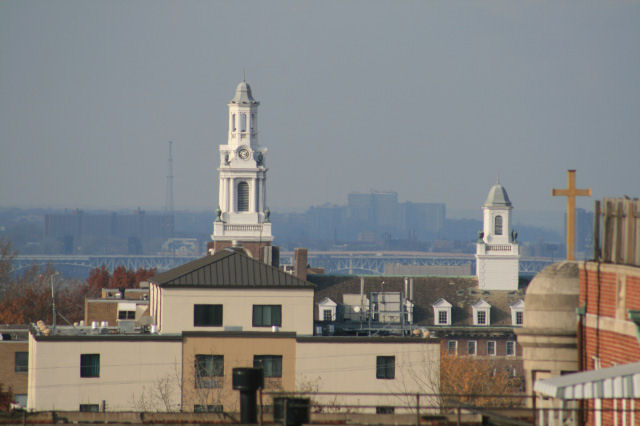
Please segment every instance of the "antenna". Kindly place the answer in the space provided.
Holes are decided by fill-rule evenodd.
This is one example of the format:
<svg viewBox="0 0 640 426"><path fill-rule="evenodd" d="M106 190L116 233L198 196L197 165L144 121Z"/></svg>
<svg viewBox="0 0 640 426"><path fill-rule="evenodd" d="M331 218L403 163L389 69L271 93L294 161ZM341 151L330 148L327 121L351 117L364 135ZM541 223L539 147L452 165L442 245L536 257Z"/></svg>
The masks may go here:
<svg viewBox="0 0 640 426"><path fill-rule="evenodd" d="M246 81L245 76L245 70L243 67L243 77L242 81L244 82Z"/></svg>
<svg viewBox="0 0 640 426"><path fill-rule="evenodd" d="M168 173L166 179L166 192L165 209L166 231L170 239L173 235L174 217L174 208L173 185L173 165L172 146L173 142L169 141Z"/></svg>

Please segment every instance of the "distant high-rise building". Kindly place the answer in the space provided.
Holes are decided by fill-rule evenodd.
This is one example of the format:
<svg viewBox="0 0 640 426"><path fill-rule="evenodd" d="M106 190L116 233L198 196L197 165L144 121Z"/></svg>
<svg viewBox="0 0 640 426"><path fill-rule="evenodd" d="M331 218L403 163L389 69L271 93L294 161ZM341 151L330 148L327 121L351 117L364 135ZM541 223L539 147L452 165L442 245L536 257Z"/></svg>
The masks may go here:
<svg viewBox="0 0 640 426"><path fill-rule="evenodd" d="M254 258L260 259L262 247L271 245L272 240L271 225L266 204L266 149L258 144L257 110L260 103L254 100L249 84L244 80L237 86L235 95L228 105L229 111L229 126L227 143L219 147L220 156L219 171L219 203L212 236L214 253L237 242L242 245Z"/></svg>

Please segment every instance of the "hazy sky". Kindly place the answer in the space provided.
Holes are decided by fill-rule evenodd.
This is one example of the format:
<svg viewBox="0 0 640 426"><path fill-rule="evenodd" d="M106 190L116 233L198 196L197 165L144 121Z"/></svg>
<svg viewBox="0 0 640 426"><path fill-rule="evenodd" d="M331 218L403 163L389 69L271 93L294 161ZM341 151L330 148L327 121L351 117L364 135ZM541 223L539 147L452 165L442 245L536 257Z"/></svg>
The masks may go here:
<svg viewBox="0 0 640 426"><path fill-rule="evenodd" d="M567 169L576 168L579 187L592 186L595 198L640 194L640 3L629 1L293 1L0 1L0 206L160 209L164 205L169 140L174 141L175 209L217 208L218 146L227 140L227 105L244 70L259 102L260 143L268 148L268 204L274 212L326 203L344 204L349 191L396 190L401 201L446 202L449 209L479 209L498 173L517 209L562 210L566 202L550 196L552 187L565 187ZM592 201L580 201L579 206L591 208Z"/></svg>

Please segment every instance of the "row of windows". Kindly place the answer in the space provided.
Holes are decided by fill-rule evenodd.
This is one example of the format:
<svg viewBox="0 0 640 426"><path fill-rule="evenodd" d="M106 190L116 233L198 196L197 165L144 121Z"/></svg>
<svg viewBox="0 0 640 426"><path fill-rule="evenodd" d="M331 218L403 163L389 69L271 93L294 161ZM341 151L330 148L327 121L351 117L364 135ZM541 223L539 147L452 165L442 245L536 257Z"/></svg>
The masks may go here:
<svg viewBox="0 0 640 426"><path fill-rule="evenodd" d="M437 325L449 325L449 311L444 309L437 310ZM488 325L488 319L486 310L478 310L476 314L476 321L477 325ZM514 325L523 325L523 311L515 311Z"/></svg>
<svg viewBox="0 0 640 426"><path fill-rule="evenodd" d="M196 304L194 307L194 319L193 323L195 327L209 327L213 326L218 327L223 325L223 305L219 304ZM281 326L282 322L282 305L253 305L252 318L252 326L257 327L262 327Z"/></svg>
<svg viewBox="0 0 640 426"><path fill-rule="evenodd" d="M195 388L217 388L223 385L218 379L224 376L224 355L204 354L196 354L194 363L195 379ZM278 378L282 377L282 355L254 355L253 362L253 368L263 368L265 378ZM95 378L100 377L100 354L81 354L80 359L80 376L84 378ZM376 379L395 379L395 356L376 356Z"/></svg>
<svg viewBox="0 0 640 426"><path fill-rule="evenodd" d="M497 341L486 341L486 354L490 356L495 356L497 353ZM515 341L506 341L505 344L505 356L514 356L516 348ZM458 355L458 341L454 340L449 340L448 342L447 349L448 353L452 355ZM467 355L477 355L477 341L467 341Z"/></svg>

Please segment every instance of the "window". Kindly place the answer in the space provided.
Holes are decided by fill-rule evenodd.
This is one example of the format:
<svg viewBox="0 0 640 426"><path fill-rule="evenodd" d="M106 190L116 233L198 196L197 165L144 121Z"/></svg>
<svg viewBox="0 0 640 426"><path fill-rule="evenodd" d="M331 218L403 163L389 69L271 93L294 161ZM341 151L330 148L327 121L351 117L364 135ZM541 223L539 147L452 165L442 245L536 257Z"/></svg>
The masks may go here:
<svg viewBox="0 0 640 426"><path fill-rule="evenodd" d="M196 404L198 405L194 405L194 412L198 413L209 412L218 413L222 413L223 411L223 405L204 405Z"/></svg>
<svg viewBox="0 0 640 426"><path fill-rule="evenodd" d="M505 354L508 356L512 356L515 355L515 342L513 341L507 341L506 344Z"/></svg>
<svg viewBox="0 0 640 426"><path fill-rule="evenodd" d="M80 359L80 377L86 378L99 377L100 373L100 354L81 354Z"/></svg>
<svg viewBox="0 0 640 426"><path fill-rule="evenodd" d="M245 212L249 210L249 187L247 182L239 182L237 189L237 210L240 212Z"/></svg>
<svg viewBox="0 0 640 426"><path fill-rule="evenodd" d="M376 414L394 414L394 408L396 407L388 406L377 406L376 409Z"/></svg>
<svg viewBox="0 0 640 426"><path fill-rule="evenodd" d="M448 322L448 318L447 311L445 310L440 310L438 313L438 324L447 324Z"/></svg>
<svg viewBox="0 0 640 426"><path fill-rule="evenodd" d="M476 355L477 353L476 349L477 347L477 342L475 341L468 341L467 344L467 349L468 355Z"/></svg>
<svg viewBox="0 0 640 426"><path fill-rule="evenodd" d="M282 355L254 355L254 368L262 368L264 371L264 378L275 377L282 377Z"/></svg>
<svg viewBox="0 0 640 426"><path fill-rule="evenodd" d="M449 340L447 344L448 346L448 354L452 355L456 355L457 353L457 341L453 340Z"/></svg>
<svg viewBox="0 0 640 426"><path fill-rule="evenodd" d="M135 318L135 311L118 311L118 319L123 320L134 320Z"/></svg>
<svg viewBox="0 0 640 426"><path fill-rule="evenodd" d="M281 305L253 305L253 314L252 325L255 327L262 327L281 326Z"/></svg>
<svg viewBox="0 0 640 426"><path fill-rule="evenodd" d="M246 114L241 114L240 117L240 131L245 132L246 130Z"/></svg>
<svg viewBox="0 0 640 426"><path fill-rule="evenodd" d="M494 223L494 234L497 235L502 235L503 231L503 223L502 216L498 215L499 216L495 216Z"/></svg>
<svg viewBox="0 0 640 426"><path fill-rule="evenodd" d="M20 372L20 373L29 371L28 370L28 352L15 352L15 372Z"/></svg>
<svg viewBox="0 0 640 426"><path fill-rule="evenodd" d="M323 320L326 321L332 321L332 311L328 309L324 309L326 310L323 310Z"/></svg>
<svg viewBox="0 0 640 426"><path fill-rule="evenodd" d="M376 361L376 379L395 379L395 356L377 356Z"/></svg>
<svg viewBox="0 0 640 426"><path fill-rule="evenodd" d="M494 341L488 341L487 344L487 355L494 356L496 355L496 342Z"/></svg>
<svg viewBox="0 0 640 426"><path fill-rule="evenodd" d="M223 305L206 305L194 305L194 326L222 326L223 310Z"/></svg>
<svg viewBox="0 0 640 426"><path fill-rule="evenodd" d="M80 404L79 407L79 411L82 412L99 412L99 405L97 404Z"/></svg>
<svg viewBox="0 0 640 426"><path fill-rule="evenodd" d="M224 376L224 355L213 355L197 354L195 357L195 388L214 388L221 387L219 382L216 378Z"/></svg>
<svg viewBox="0 0 640 426"><path fill-rule="evenodd" d="M523 325L523 312L521 311L516 311L515 314L515 325Z"/></svg>
<svg viewBox="0 0 640 426"><path fill-rule="evenodd" d="M477 314L477 324L480 325L485 325L486 323L486 311L478 311Z"/></svg>
<svg viewBox="0 0 640 426"><path fill-rule="evenodd" d="M234 114L232 114L232 127L233 131L236 131L236 115Z"/></svg>

